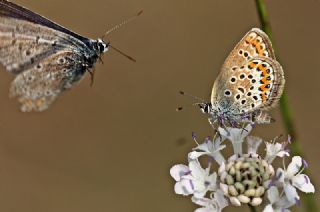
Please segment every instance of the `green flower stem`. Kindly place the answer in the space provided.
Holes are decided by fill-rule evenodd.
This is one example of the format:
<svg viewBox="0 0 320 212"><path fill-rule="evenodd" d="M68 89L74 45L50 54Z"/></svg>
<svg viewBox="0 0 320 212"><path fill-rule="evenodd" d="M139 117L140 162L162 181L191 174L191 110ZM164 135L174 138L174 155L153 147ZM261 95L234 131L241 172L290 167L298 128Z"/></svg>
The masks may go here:
<svg viewBox="0 0 320 212"><path fill-rule="evenodd" d="M254 206L250 205L248 205L250 209L251 212L257 212L256 208Z"/></svg>
<svg viewBox="0 0 320 212"><path fill-rule="evenodd" d="M300 149L297 140L297 135L295 129L293 120L293 116L290 109L289 104L288 98L285 92L284 92L280 100L280 108L282 116L283 121L287 132L293 139L294 142L291 145L292 151L292 155L302 155L302 151ZM255 0L258 14L262 29L270 38L272 41L272 32L267 13L266 4L265 6L264 0ZM316 202L314 198L314 195L309 195L303 194L302 197L304 205L306 211L310 212L314 212L318 211L317 208Z"/></svg>

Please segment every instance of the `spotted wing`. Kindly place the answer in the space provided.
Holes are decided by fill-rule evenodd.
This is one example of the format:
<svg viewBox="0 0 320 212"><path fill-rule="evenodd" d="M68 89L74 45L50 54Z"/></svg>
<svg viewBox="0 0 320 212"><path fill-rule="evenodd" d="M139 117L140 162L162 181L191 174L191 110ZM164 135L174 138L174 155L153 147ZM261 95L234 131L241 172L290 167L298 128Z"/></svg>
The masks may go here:
<svg viewBox="0 0 320 212"><path fill-rule="evenodd" d="M271 43L268 37L263 31L254 28L247 33L240 41L232 51L224 63L221 71L214 84L211 97L211 103L223 101L233 109L235 113L241 114L242 113L255 111L259 109L266 109L276 104L282 93L285 81L283 71L281 65L276 61Z"/></svg>
<svg viewBox="0 0 320 212"><path fill-rule="evenodd" d="M59 31L69 35L82 41L83 43L90 44L90 40L74 32L73 32L66 28L42 16L28 9L9 1L5 0L0 0L0 16L3 17L7 17L18 20L24 20L24 21L36 24L43 26L45 26L56 31Z"/></svg>
<svg viewBox="0 0 320 212"><path fill-rule="evenodd" d="M4 65L9 72L16 74L18 74L38 63L49 56L58 52L66 49L74 51L78 51L86 52L87 47L84 43L69 35L49 28L48 27L36 24L26 21L3 16L0 15L0 63Z"/></svg>
<svg viewBox="0 0 320 212"><path fill-rule="evenodd" d="M71 51L60 51L58 54L51 55L40 63L36 64L18 75L17 76L12 83L10 91L11 97L17 97L21 104L21 110L25 112L36 111L42 111L48 108L48 107L56 98L60 93L69 88L76 82L80 80L85 72L86 68L81 64L81 56Z"/></svg>
<svg viewBox="0 0 320 212"><path fill-rule="evenodd" d="M84 72L88 61L82 61L86 58L91 58L93 52L87 44L91 42L90 40L74 33L59 25L25 8L5 0L0 0L0 63L10 72L17 75L11 86L10 95L18 98L22 105L21 109L24 111L41 111L47 108L61 92L70 87L72 84L80 79Z"/></svg>

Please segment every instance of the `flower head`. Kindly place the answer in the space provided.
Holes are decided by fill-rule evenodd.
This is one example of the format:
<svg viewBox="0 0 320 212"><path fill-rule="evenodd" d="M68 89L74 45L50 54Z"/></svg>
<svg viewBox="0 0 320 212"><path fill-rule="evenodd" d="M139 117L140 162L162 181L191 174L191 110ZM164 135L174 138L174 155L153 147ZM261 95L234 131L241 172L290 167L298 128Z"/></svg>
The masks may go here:
<svg viewBox="0 0 320 212"><path fill-rule="evenodd" d="M247 204L255 206L265 203L264 212L289 212L289 208L293 206L299 202L300 198L297 190L307 193L313 193L315 190L307 175L301 173L307 167L307 163L299 156L293 156L291 163L286 167L276 169L272 163L276 159L284 159L290 156L288 148L289 140L282 143L274 139L270 142L263 142L261 138L253 136L248 136L252 129L252 125L248 124L245 128L235 128L227 127L218 129L218 133L213 139L207 138L200 144L197 142L194 133L193 137L197 145L188 155L188 166L180 164L172 167L170 171L171 176L176 180L175 189L175 193L183 195L192 195L192 201L202 207L195 210L195 212L219 212L229 205L240 206ZM230 141L234 151L231 156L225 157L221 151L229 145L226 140ZM199 161L200 157L209 159L209 165L204 169ZM266 152L263 156L258 153L258 148L264 143ZM245 154L242 148L245 140L247 144L247 150ZM219 168L214 171L212 164L215 160Z"/></svg>

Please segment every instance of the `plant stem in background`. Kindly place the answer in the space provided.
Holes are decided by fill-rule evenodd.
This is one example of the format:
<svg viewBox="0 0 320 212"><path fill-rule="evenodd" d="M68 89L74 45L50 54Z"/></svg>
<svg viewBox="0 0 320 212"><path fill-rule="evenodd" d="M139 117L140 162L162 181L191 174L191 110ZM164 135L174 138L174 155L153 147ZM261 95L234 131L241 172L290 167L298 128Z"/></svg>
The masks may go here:
<svg viewBox="0 0 320 212"><path fill-rule="evenodd" d="M291 144L292 154L295 155L302 155L302 151L300 149L297 141L297 137L294 125L293 118L289 105L288 98L285 92L284 92L280 100L280 108L283 120L287 133L292 137L294 142ZM258 14L262 29L269 37L272 41L272 33L271 28L268 17L266 7L264 0L255 0ZM317 206L313 195L303 195L302 197L304 206L307 212L316 212L317 210Z"/></svg>

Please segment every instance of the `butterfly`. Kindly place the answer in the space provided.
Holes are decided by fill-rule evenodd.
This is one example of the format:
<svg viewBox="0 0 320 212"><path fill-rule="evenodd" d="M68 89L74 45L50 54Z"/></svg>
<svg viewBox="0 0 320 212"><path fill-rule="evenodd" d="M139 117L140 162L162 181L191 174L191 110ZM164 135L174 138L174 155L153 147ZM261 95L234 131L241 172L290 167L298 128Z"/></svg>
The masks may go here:
<svg viewBox="0 0 320 212"><path fill-rule="evenodd" d="M77 82L81 80L83 76L87 71L92 74L92 69L97 61L111 46L109 42L106 42L101 39L93 40L77 34L23 7L6 0L0 0L0 62L8 72L17 75L11 84L10 93L10 97L16 97L21 104L21 110L25 112L34 111L42 111L48 108L51 103L63 92L69 89Z"/></svg>
<svg viewBox="0 0 320 212"><path fill-rule="evenodd" d="M253 28L244 36L231 52L225 61L219 74L214 83L211 95L211 101L208 103L200 103L198 104L202 112L210 114L209 122L212 124L216 123L223 124L227 122L232 125L236 125L240 122L270 123L273 119L265 111L277 104L283 92L285 82L283 69L275 57L271 42L267 35L261 30L257 28Z"/></svg>

